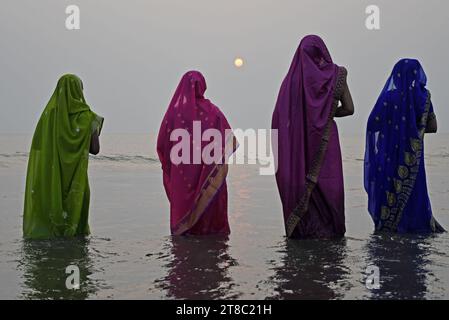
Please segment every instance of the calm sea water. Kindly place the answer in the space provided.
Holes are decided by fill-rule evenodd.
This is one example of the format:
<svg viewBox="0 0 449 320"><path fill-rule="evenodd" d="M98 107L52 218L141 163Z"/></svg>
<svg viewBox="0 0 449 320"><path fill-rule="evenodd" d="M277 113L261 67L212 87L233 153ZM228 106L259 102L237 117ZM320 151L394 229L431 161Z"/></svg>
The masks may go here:
<svg viewBox="0 0 449 320"><path fill-rule="evenodd" d="M21 218L25 173L30 137L25 135L0 135L0 299L107 299L111 298L138 299L215 299L224 298L247 299L370 299L406 298L419 299L449 299L449 238L448 233L434 236L379 236L372 233L372 224L366 210L366 198L362 185L363 140L355 138L342 138L345 176L347 233L345 239L322 241L298 241L285 239L280 204L274 177L259 175L257 166L232 166L229 179L229 216L232 233L228 238L206 237L169 237L167 201L162 187L160 165L155 159L153 141L149 135L107 135L102 138L102 155L91 159L89 171L92 195L90 220L92 235L86 239L46 241L24 241L21 236ZM434 213L441 224L449 228L449 170L449 151L447 134L427 138L426 159L429 187ZM80 267L81 285L79 290L66 290L66 268L69 264ZM380 289L368 289L365 284L365 269L372 264L380 268Z"/></svg>

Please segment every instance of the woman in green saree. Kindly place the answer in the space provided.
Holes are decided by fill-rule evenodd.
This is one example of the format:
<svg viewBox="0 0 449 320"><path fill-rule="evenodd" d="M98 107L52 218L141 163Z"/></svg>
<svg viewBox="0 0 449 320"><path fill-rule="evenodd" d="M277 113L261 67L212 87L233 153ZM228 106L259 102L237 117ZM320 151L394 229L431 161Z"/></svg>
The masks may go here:
<svg viewBox="0 0 449 320"><path fill-rule="evenodd" d="M25 195L23 222L23 234L25 238L38 239L49 239L59 237L69 237L85 235L89 234L88 216L90 193L87 173L89 153L98 154L99 150L99 137L104 119L91 111L84 98L82 81L75 75L68 74L61 77L58 82L55 90L41 116L35 131L29 156Z"/></svg>

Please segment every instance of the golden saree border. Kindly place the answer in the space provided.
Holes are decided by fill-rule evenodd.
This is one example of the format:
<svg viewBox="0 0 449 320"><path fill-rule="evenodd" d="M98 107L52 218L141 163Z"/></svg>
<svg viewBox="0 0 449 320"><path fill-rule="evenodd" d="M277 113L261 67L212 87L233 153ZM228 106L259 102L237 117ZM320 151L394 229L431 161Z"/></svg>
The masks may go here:
<svg viewBox="0 0 449 320"><path fill-rule="evenodd" d="M319 148L312 161L312 165L307 175L306 174L305 190L297 205L290 214L285 225L287 237L291 237L294 231L301 220L308 211L309 204L311 195L317 183L321 169L325 154L327 150L332 122L336 112L340 98L343 93L345 81L347 74L346 68L339 67L334 91L334 95L332 107L326 125L324 129Z"/></svg>
<svg viewBox="0 0 449 320"><path fill-rule="evenodd" d="M222 160L222 164L216 164L213 170L212 170L203 184L200 192L194 201L193 207L184 217L173 230L173 235L183 235L197 223L211 202L218 193L226 178L228 170L228 166L224 161L228 155L224 154ZM234 153L238 146L237 140L233 134L227 137L225 149L223 150L229 150L228 148L232 148Z"/></svg>

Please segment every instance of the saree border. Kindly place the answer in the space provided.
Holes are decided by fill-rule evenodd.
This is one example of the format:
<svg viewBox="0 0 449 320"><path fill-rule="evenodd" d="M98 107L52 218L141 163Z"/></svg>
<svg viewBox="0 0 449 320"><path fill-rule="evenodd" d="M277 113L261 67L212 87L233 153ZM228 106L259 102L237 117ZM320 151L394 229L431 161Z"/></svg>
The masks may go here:
<svg viewBox="0 0 449 320"><path fill-rule="evenodd" d="M173 235L182 235L192 228L197 223L221 188L226 178L228 170L228 166L223 160L225 160L227 155L226 150L231 147L234 153L238 146L237 140L233 134L228 136L225 145L225 153L222 158L222 163L216 165L211 171L201 187L201 191L197 196L191 209L172 230Z"/></svg>
<svg viewBox="0 0 449 320"><path fill-rule="evenodd" d="M409 139L411 151L404 151L404 163L398 165L397 172L399 179L394 178L394 192L387 191L386 204L381 206L381 220L383 223L379 224L378 232L387 229L385 230L396 231L401 220L405 208L414 189L419 170L421 163L424 139L425 132L427 125L431 103L431 93L427 89L427 97L423 115L422 116L419 123L420 128L418 132L418 137ZM435 225L431 221L431 226L433 230L436 229Z"/></svg>
<svg viewBox="0 0 449 320"><path fill-rule="evenodd" d="M290 214L285 224L286 232L288 237L291 237L294 231L301 220L308 211L309 204L311 195L318 181L318 179L321 169L325 154L327 150L330 134L331 126L338 106L339 100L343 93L347 71L344 67L338 67L338 73L334 91L331 111L330 111L326 125L324 129L319 148L313 159L311 167L306 175L305 190L297 205Z"/></svg>

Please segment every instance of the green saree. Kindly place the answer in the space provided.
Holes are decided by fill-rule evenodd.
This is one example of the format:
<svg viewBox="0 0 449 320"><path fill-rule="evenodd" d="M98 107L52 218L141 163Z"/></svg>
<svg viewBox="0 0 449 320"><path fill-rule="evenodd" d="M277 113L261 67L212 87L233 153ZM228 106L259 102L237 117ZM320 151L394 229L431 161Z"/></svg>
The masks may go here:
<svg viewBox="0 0 449 320"><path fill-rule="evenodd" d="M96 115L85 102L82 81L76 75L64 75L59 80L56 88L41 116L35 131L29 156L25 194L23 221L23 234L25 238L42 239L48 239L58 237L69 237L89 234L88 215L90 194L87 171L91 138L92 133L96 131L100 134L104 119Z"/></svg>

